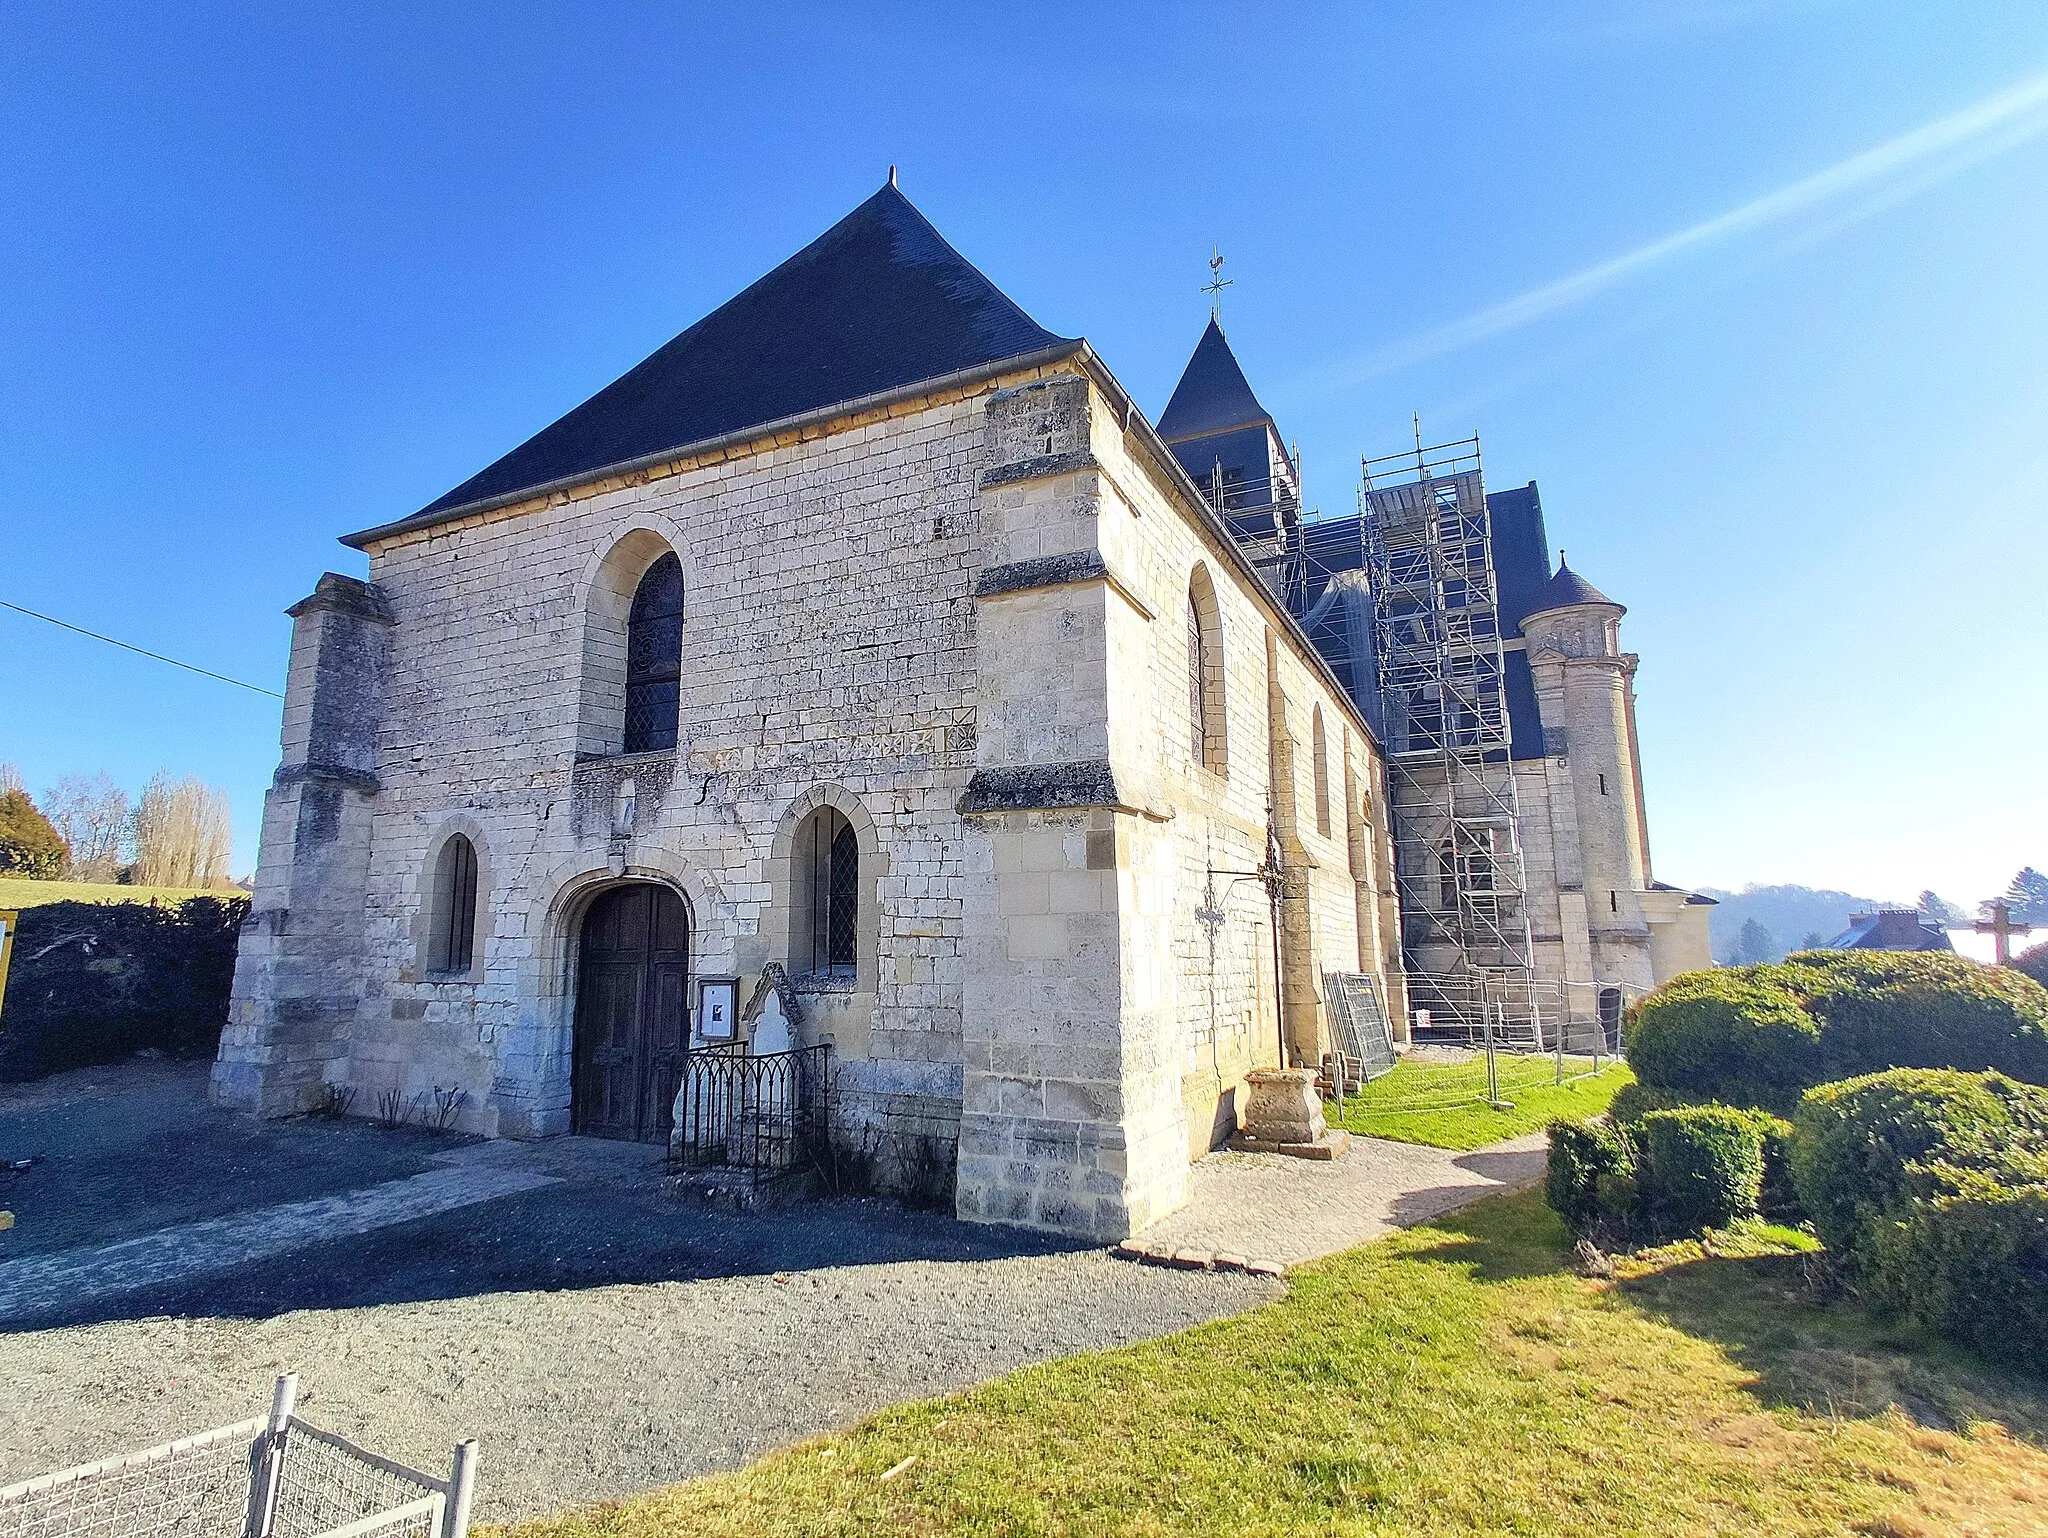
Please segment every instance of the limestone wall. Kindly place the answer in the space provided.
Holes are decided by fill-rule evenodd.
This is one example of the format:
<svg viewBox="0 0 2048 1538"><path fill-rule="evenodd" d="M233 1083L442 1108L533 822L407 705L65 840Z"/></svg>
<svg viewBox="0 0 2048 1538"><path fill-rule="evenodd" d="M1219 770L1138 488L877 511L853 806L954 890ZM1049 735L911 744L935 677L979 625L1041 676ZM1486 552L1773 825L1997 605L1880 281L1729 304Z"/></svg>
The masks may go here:
<svg viewBox="0 0 2048 1538"><path fill-rule="evenodd" d="M1103 383L1074 371L1018 376L373 542L370 590L390 617L376 672L375 727L345 820L309 823L285 775L267 821L255 925L278 940L252 948L220 1077L237 1103L296 1110L320 1081L354 1086L362 1113L386 1093L463 1092L462 1127L530 1137L570 1128L576 932L589 900L622 877L666 883L690 906L694 974L755 976L773 960L798 977L798 1041L833 1043L837 1120L957 1139L962 1214L1116 1237L1183 1201L1188 1160L1228 1133L1243 1072L1277 1057L1282 1013L1292 1057L1313 1063L1325 1044L1320 974L1385 962L1383 777L1363 728L1178 486ZM844 813L859 839L862 882L857 967L844 983L807 986L790 951L794 829L826 805ZM671 550L684 570L683 662L677 748L622 756L625 616L640 575ZM479 854L475 957L459 976L432 971L432 871L456 834ZM1187 617L1191 580L1203 591L1214 677L1203 760L1191 736ZM303 621L287 712L288 748L324 656L346 675L345 649ZM299 965L325 977L336 1008L291 1038L276 981ZM1249 874L1266 859L1269 800L1287 870L1278 975L1267 894ZM347 857L313 889L309 824Z"/></svg>

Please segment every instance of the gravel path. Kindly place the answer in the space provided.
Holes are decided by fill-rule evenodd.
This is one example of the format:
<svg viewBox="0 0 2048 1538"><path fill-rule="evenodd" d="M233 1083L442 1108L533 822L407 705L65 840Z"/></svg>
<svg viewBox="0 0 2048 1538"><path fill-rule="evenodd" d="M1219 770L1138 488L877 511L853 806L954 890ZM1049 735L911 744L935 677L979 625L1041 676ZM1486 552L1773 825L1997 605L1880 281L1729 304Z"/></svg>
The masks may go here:
<svg viewBox="0 0 2048 1538"><path fill-rule="evenodd" d="M823 1201L750 1216L713 1211L661 1181L657 1149L587 1140L479 1145L360 1124L256 1123L206 1106L203 1066L138 1063L0 1091L0 1160L46 1152L47 1160L0 1188L22 1222L0 1236L0 1484L232 1422L265 1410L278 1371L301 1372L301 1410L315 1423L422 1467L439 1468L459 1438L480 1438L479 1517L507 1521L742 1465L771 1449L904 1401L955 1391L1031 1363L1163 1335L1279 1297L1283 1283L1257 1275L1130 1264L1105 1250L866 1200ZM1430 1217L1541 1172L1542 1136L1467 1155L1359 1139L1348 1157L1328 1164L1258 1155L1216 1155L1196 1168L1194 1204L1140 1236L1144 1243L1300 1262Z"/></svg>
<svg viewBox="0 0 2048 1538"><path fill-rule="evenodd" d="M476 1296L357 1309L296 1311L265 1319L155 1317L0 1337L0 1484L262 1412L277 1371L302 1372L302 1411L311 1421L422 1467L442 1466L454 1441L473 1434L482 1440L479 1516L503 1521L742 1465L775 1447L903 1401L957 1390L1032 1362L1161 1335L1277 1297L1281 1285L1246 1277L1141 1268L1092 1251L971 1261L908 1261L719 1279Z"/></svg>
<svg viewBox="0 0 2048 1538"><path fill-rule="evenodd" d="M1383 1236L1395 1229L1423 1223L1488 1194L1540 1181L1547 1160L1548 1133L1539 1132L1471 1153L1354 1136L1344 1157L1326 1162L1226 1151L1209 1156L1193 1168L1191 1202L1142 1232L1126 1246L1127 1251L1227 1253L1294 1266Z"/></svg>
<svg viewBox="0 0 2048 1538"><path fill-rule="evenodd" d="M297 1247L196 1276L140 1275L140 1289L73 1296L28 1326L0 1327L0 1484L260 1414L277 1371L299 1370L306 1417L387 1454L433 1469L464 1435L482 1441L479 1516L502 1521L741 1465L775 1447L903 1401L961 1389L1032 1362L1159 1336L1278 1297L1282 1285L1262 1278L1132 1266L1100 1250L871 1201L827 1201L754 1216L717 1213L662 1186L649 1149L579 1140L473 1150L374 1128L250 1123L204 1106L202 1074L144 1063L0 1094L0 1158L26 1139L51 1156L0 1198L21 1208L22 1226L0 1236L0 1264L42 1268L135 1251L141 1233L178 1223L187 1237L276 1232L338 1196L451 1169L512 1163L549 1183Z"/></svg>

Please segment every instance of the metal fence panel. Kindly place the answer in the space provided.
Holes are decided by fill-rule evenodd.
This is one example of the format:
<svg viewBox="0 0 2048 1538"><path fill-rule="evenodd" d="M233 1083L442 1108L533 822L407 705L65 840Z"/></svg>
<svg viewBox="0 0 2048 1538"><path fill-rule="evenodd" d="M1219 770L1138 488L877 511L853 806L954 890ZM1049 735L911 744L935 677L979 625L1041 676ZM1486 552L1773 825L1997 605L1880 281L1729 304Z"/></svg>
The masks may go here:
<svg viewBox="0 0 2048 1538"><path fill-rule="evenodd" d="M265 1430L265 1418L256 1418L142 1451L41 1477L0 1490L0 1536L14 1538L243 1538L250 1481L252 1441Z"/></svg>
<svg viewBox="0 0 2048 1538"><path fill-rule="evenodd" d="M0 1490L0 1538L422 1538L466 1538L476 1463L474 1442L459 1443L446 1480L407 1467L296 1418L297 1374L279 1378L271 1414L152 1448L34 1479Z"/></svg>

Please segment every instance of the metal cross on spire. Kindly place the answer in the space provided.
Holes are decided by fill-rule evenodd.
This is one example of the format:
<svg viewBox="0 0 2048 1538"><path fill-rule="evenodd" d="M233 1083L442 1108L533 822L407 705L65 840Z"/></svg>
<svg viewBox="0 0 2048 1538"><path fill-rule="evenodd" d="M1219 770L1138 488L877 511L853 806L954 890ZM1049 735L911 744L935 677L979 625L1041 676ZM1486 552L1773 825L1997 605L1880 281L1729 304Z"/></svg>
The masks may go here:
<svg viewBox="0 0 2048 1538"><path fill-rule="evenodd" d="M1212 295L1212 319L1220 322L1221 300L1221 290L1233 285L1232 280L1222 279L1221 274L1225 259L1220 255L1220 248L1212 248L1213 254L1208 263L1212 275L1209 283L1203 286L1201 291Z"/></svg>

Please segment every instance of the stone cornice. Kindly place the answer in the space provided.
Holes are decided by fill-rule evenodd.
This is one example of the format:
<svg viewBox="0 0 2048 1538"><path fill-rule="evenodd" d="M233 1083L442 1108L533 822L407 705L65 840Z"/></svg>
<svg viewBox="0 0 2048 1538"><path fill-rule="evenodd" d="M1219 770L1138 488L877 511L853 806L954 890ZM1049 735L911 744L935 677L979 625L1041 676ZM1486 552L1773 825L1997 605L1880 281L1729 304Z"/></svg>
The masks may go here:
<svg viewBox="0 0 2048 1538"><path fill-rule="evenodd" d="M975 597L982 599L1103 581L1148 621L1156 615L1109 567L1099 551L1087 550L1040 557L984 568L976 582Z"/></svg>

